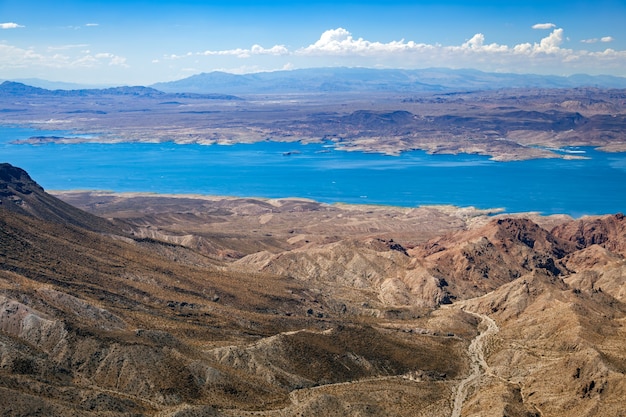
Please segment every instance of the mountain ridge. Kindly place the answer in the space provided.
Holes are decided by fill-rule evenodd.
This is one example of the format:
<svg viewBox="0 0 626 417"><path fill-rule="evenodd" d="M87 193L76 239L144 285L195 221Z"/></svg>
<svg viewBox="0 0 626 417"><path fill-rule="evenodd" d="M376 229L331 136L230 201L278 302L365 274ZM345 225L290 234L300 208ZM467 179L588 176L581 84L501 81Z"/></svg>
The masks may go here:
<svg viewBox="0 0 626 417"><path fill-rule="evenodd" d="M203 94L189 93L167 93L150 87L140 86L124 86L116 87L67 90L63 89L58 89L52 90L33 86L19 82L5 81L0 84L0 93L6 96L21 97L27 96L49 97L53 98L58 97L94 97L113 96L154 98L167 99L185 98L190 99L238 100L241 98L232 95L207 93Z"/></svg>
<svg viewBox="0 0 626 417"><path fill-rule="evenodd" d="M240 75L216 71L198 74L176 81L156 83L150 86L169 92L198 92L219 91L235 94L302 93L351 93L366 92L371 93L396 92L400 93L443 92L470 90L490 90L506 88L570 88L583 87L626 88L626 78L611 76L595 76L582 74L567 76L503 73L491 73L475 70L435 68L415 70L355 68L339 67L335 68L325 67L321 68L252 73Z"/></svg>
<svg viewBox="0 0 626 417"><path fill-rule="evenodd" d="M0 84L0 92L13 95L28 94L67 96L128 95L143 97L158 97L166 94L179 94L178 98L193 98L238 99L229 95L237 94L286 94L301 93L305 94L368 93L446 93L462 91L493 90L511 88L576 88L585 87L626 89L626 78L608 75L573 74L568 76L486 72L470 69L431 68L421 69L380 69L357 67L322 67L239 74L217 71L200 73L182 79L156 83L144 86L91 87L85 88L78 84L58 83L37 79L7 80Z"/></svg>
<svg viewBox="0 0 626 417"><path fill-rule="evenodd" d="M426 233L439 220L447 224L437 237L419 239L391 209L367 207L360 212L375 213L389 223L367 221L357 210L340 212L308 201L200 200L179 205L174 198L157 197L153 202L97 195L85 204L101 214L111 204L123 215L126 235L107 233L94 216L48 195L24 170L5 164L0 165L0 352L0 413L14 417L38 415L105 417L257 416L262 417L320 416L449 416L454 408L460 415L565 417L570 415L619 417L626 411L623 399L626 392L626 280L626 261L621 251L626 240L626 218L620 214L578 219L524 215L491 217L466 211L458 214L466 222L429 216L422 226ZM201 246L217 239L224 248L245 250L250 255L218 258L202 252ZM303 227L311 213L329 224L325 228ZM190 239L169 242L168 233L184 231ZM475 390L460 389L469 377ZM435 209L403 210L406 215ZM141 229L160 232L146 238Z"/></svg>
<svg viewBox="0 0 626 417"><path fill-rule="evenodd" d="M74 225L92 231L107 233L123 234L121 228L106 220L78 209L50 195L23 170L8 163L0 163L0 207L12 212L30 215L45 221Z"/></svg>

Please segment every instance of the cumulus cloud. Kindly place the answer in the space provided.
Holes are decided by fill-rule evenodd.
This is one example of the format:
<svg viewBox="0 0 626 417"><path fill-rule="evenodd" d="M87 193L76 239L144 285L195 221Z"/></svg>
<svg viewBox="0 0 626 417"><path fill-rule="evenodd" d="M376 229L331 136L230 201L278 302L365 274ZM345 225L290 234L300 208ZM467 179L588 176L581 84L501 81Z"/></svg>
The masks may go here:
<svg viewBox="0 0 626 417"><path fill-rule="evenodd" d="M464 43L459 47L449 47L448 50L468 50L476 52L504 52L508 50L508 46L495 43L485 45L485 37L482 33L478 33Z"/></svg>
<svg viewBox="0 0 626 417"><path fill-rule="evenodd" d="M513 49L514 52L520 54L533 55L541 53L548 54L559 54L568 51L570 51L559 48L563 41L563 29L559 28L551 32L551 34L544 38L538 43L531 44L529 43L517 44Z"/></svg>
<svg viewBox="0 0 626 417"><path fill-rule="evenodd" d="M387 54L403 54L407 56L414 54L426 54L430 53L451 56L458 53L468 57L472 54L489 54L512 55L560 54L571 51L560 47L563 42L563 28L555 29L538 43L522 43L512 47L496 43L486 43L484 34L478 33L460 45L447 46L426 44L403 40L384 43L367 41L362 38L355 39L350 32L342 28L325 31L317 42L308 46L295 51L295 54L306 55L362 55L360 56Z"/></svg>
<svg viewBox="0 0 626 417"><path fill-rule="evenodd" d="M289 49L284 45L265 47L256 44L250 47L224 50L210 50L202 52L189 52L185 54L164 56L164 60L195 60L194 65L202 65L200 59L207 59L204 65L211 65L212 69L226 65L230 68L245 69L251 73L255 68L263 70L260 57L265 56L263 63L275 69L285 65L289 68L320 66L358 66L384 68L420 68L442 66L457 68L474 68L489 71L527 71L568 73L593 71L606 73L606 69L612 69L614 73L624 73L621 69L626 67L626 52L609 49L602 51L590 51L565 47L569 41L562 28L557 28L551 23L541 23L534 26L543 29L551 29L549 33L536 41L508 45L488 41L484 33L477 33L456 45L427 44L403 39L386 42L374 41L355 36L345 28L340 27L324 31L317 40L307 46ZM586 43L614 41L611 36L585 40ZM231 59L246 59L246 65L240 66Z"/></svg>
<svg viewBox="0 0 626 417"><path fill-rule="evenodd" d="M547 30L552 29L556 27L556 25L552 23L539 23L532 26L532 29L545 30Z"/></svg>
<svg viewBox="0 0 626 417"><path fill-rule="evenodd" d="M0 29L11 29L20 28L24 28L24 26L13 22L9 22L5 23L0 23Z"/></svg>
<svg viewBox="0 0 626 417"><path fill-rule="evenodd" d="M384 43L367 41L362 38L355 39L350 32L343 28L338 28L325 31L321 36L319 40L307 47L297 50L295 54L306 55L317 55L324 54L343 55L348 54L367 55L383 53L385 54L390 53L404 52L413 50L432 49L431 45L420 43L416 43L412 41L406 42L403 40Z"/></svg>

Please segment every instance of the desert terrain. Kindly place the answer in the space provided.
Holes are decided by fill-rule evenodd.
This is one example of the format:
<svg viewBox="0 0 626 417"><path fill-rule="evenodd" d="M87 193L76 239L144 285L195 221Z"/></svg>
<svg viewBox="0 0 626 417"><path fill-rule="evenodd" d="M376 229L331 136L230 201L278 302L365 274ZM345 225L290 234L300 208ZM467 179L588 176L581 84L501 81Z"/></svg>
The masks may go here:
<svg viewBox="0 0 626 417"><path fill-rule="evenodd" d="M323 204L302 199L259 199L82 192L47 193L21 168L0 164L0 405L5 416L454 416L620 416L625 414L626 380L626 218L620 214L573 219L566 216L513 215L451 206L407 208Z"/></svg>
<svg viewBox="0 0 626 417"><path fill-rule="evenodd" d="M338 150L372 152L396 155L402 152L419 149L432 153L456 154L461 153L487 155L498 161L522 160L537 158L580 158L577 154L558 151L565 147L593 147L608 152L626 151L625 118L626 90L593 87L565 88L453 89L435 86L424 91L385 90L360 92L358 86L331 92L232 94L167 93L148 87L125 87L97 90L48 90L5 81L0 87L0 113L4 124L34 126L42 129L72 131L71 135L35 136L17 143L146 142L165 142L211 144L227 144L266 141L331 143Z"/></svg>
<svg viewBox="0 0 626 417"><path fill-rule="evenodd" d="M292 198L274 199L81 191L47 192L20 167L0 162L0 412L3 416L178 417L229 416L455 416L626 416L626 218L620 213L576 218L448 206L401 207L335 204ZM416 83L415 74L338 70L330 76L274 73L244 77L215 73L169 85L77 90L47 90L9 81L0 85L0 113L3 124L69 132L12 141L17 144L155 142L219 144L266 141L325 142L340 150L391 154L418 149L433 153L473 153L504 161L543 158L580 158L575 147L593 147L606 152L626 152L625 121L626 90L619 86L587 86L603 80L552 78L538 81L498 74L426 71Z"/></svg>

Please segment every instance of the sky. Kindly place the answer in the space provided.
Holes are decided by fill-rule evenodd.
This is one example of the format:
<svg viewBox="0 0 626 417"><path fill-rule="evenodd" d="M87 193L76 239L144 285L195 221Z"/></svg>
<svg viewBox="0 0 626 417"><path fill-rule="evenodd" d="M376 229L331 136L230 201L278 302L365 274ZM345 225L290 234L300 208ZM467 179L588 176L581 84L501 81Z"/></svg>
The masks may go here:
<svg viewBox="0 0 626 417"><path fill-rule="evenodd" d="M566 1L559 0L493 1L424 0L350 1L311 0L306 2L279 0L268 1L132 0L83 1L79 0L0 0L0 79L39 79L97 85L144 85L180 79L203 72L220 71L244 73L330 66L409 69L438 67L479 69L484 71L565 75L584 73L626 76L626 0Z"/></svg>

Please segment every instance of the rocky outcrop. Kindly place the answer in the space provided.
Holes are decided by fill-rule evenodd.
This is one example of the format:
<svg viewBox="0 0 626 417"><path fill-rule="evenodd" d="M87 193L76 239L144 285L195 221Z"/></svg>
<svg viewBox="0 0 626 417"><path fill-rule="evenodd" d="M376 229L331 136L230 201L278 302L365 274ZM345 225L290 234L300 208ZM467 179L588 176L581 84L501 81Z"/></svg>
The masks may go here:
<svg viewBox="0 0 626 417"><path fill-rule="evenodd" d="M34 346L49 354L57 353L63 350L67 347L67 332L62 322L52 319L46 315L31 308L19 302L12 300L0 295L0 331L5 334L16 338Z"/></svg>
<svg viewBox="0 0 626 417"><path fill-rule="evenodd" d="M585 248L593 245L599 245L610 251L618 253L626 256L626 217L620 213L618 214L599 217L585 217L556 227L551 232L555 237L567 240L577 245L581 248Z"/></svg>
<svg viewBox="0 0 626 417"><path fill-rule="evenodd" d="M577 249L575 244L556 237L530 220L521 218L502 218L496 219L481 227L442 236L417 247L409 252L412 256L424 260L424 264L433 276L443 278L449 285L448 290L454 299L470 298L491 291L532 271L543 271L556 277L566 271L557 261Z"/></svg>

